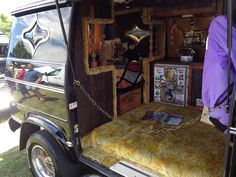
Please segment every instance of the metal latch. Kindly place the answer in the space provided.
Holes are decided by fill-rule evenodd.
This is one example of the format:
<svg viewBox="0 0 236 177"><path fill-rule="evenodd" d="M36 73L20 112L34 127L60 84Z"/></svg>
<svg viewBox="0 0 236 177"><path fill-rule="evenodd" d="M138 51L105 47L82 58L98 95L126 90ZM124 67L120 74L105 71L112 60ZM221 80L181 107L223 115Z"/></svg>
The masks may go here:
<svg viewBox="0 0 236 177"><path fill-rule="evenodd" d="M69 141L66 142L66 143L68 147L73 147L73 143Z"/></svg>
<svg viewBox="0 0 236 177"><path fill-rule="evenodd" d="M233 135L236 135L236 128L232 127L230 127L230 132L229 133Z"/></svg>

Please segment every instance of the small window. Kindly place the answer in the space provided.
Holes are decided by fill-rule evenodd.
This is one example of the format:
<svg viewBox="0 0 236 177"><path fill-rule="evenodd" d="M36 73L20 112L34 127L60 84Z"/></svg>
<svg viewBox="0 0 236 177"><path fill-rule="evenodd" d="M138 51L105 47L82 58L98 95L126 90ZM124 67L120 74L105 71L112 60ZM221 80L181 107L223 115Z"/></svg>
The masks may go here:
<svg viewBox="0 0 236 177"><path fill-rule="evenodd" d="M61 69L56 69L56 70L49 73L48 75L51 76L57 76L61 71Z"/></svg>

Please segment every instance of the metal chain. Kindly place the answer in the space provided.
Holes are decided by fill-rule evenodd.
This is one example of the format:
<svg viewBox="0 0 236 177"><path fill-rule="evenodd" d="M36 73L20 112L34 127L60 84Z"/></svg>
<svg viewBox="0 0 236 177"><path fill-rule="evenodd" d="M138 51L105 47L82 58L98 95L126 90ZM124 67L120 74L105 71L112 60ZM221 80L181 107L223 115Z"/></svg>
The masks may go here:
<svg viewBox="0 0 236 177"><path fill-rule="evenodd" d="M200 120L203 116L204 118L208 116L210 112L209 111L205 113L200 115L193 119L185 123L183 123L177 126L168 128L164 128L160 130L152 131L154 133L159 133L157 134L165 133L170 131L174 131L179 129L187 127L194 124L195 123L199 121L200 121Z"/></svg>
<svg viewBox="0 0 236 177"><path fill-rule="evenodd" d="M97 109L98 110L101 112L110 119L113 120L113 116L106 111L99 105L97 103L90 95L81 84L80 81L76 80L74 80L74 85L78 86L79 88L82 92L88 99Z"/></svg>
<svg viewBox="0 0 236 177"><path fill-rule="evenodd" d="M197 122L202 118L200 117L207 116L208 116L209 112L206 113L195 118L185 123L183 123L177 126L168 128L164 128L156 130L146 129L140 128L140 129L134 126L130 125L128 125L129 123L125 121L123 122L126 122L128 127L134 130L136 130L140 132L147 133L149 133L162 134L170 131L174 131L179 129L184 128L193 124Z"/></svg>
<svg viewBox="0 0 236 177"><path fill-rule="evenodd" d="M162 133L165 133L170 131L174 131L178 129L184 128L188 126L192 125L197 122L201 120L199 119L206 119L209 115L212 112L216 109L224 108L228 108L229 106L230 105L226 105L222 106L218 106L211 108L205 113L204 113L189 121L185 123L183 123L178 126L173 127L169 128L164 128L160 130L152 130L148 132L160 134Z"/></svg>
<svg viewBox="0 0 236 177"><path fill-rule="evenodd" d="M155 133L160 134L165 133L170 131L174 131L179 129L184 128L193 124L199 121L200 121L201 118L205 119L206 118L209 116L210 112L212 112L216 109L223 108L228 108L229 106L230 105L226 105L222 106L217 106L209 109L207 112L202 114L191 120L185 123L183 123L177 126L168 128L164 128L159 130L150 130L138 129L138 131L141 131L147 133ZM76 80L74 80L74 85L78 86L81 91L95 107L106 116L110 119L113 120L113 116L106 111L99 105L97 103L90 95L81 84L80 81ZM128 127L129 125L129 128L135 128L137 131L137 127L133 126L127 124Z"/></svg>

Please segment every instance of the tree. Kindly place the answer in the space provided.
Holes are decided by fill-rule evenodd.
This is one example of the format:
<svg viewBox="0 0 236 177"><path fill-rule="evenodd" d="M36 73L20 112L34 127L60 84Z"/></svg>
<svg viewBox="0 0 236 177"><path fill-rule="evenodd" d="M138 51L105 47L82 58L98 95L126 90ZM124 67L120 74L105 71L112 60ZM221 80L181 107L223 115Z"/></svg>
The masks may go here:
<svg viewBox="0 0 236 177"><path fill-rule="evenodd" d="M7 16L3 14L0 14L0 32L4 32L8 37L10 37L10 33L12 24L12 19Z"/></svg>
<svg viewBox="0 0 236 177"><path fill-rule="evenodd" d="M9 55L12 57L20 58L31 59L32 57L32 56L27 50L25 47L24 43L22 42L24 41L19 41L13 49L13 52Z"/></svg>

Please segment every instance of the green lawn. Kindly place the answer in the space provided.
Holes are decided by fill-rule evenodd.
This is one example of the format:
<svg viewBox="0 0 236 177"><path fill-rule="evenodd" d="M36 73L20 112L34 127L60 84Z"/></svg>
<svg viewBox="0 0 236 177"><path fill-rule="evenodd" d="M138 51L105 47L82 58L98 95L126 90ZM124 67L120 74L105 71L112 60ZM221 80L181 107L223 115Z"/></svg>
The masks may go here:
<svg viewBox="0 0 236 177"><path fill-rule="evenodd" d="M15 147L3 153L0 153L0 176L3 177L32 177L32 175L28 167L27 161L26 152L20 152L18 147ZM0 113L0 124L6 122L9 116L9 112L7 111L5 111ZM4 141L0 143L2 143L5 141L7 141L7 139L4 139ZM4 136L0 137L3 138L3 137Z"/></svg>
<svg viewBox="0 0 236 177"><path fill-rule="evenodd" d="M0 176L5 177L32 177L32 175L28 167L27 161L26 152L19 152L19 148L17 147L15 147L1 154L0 155Z"/></svg>

